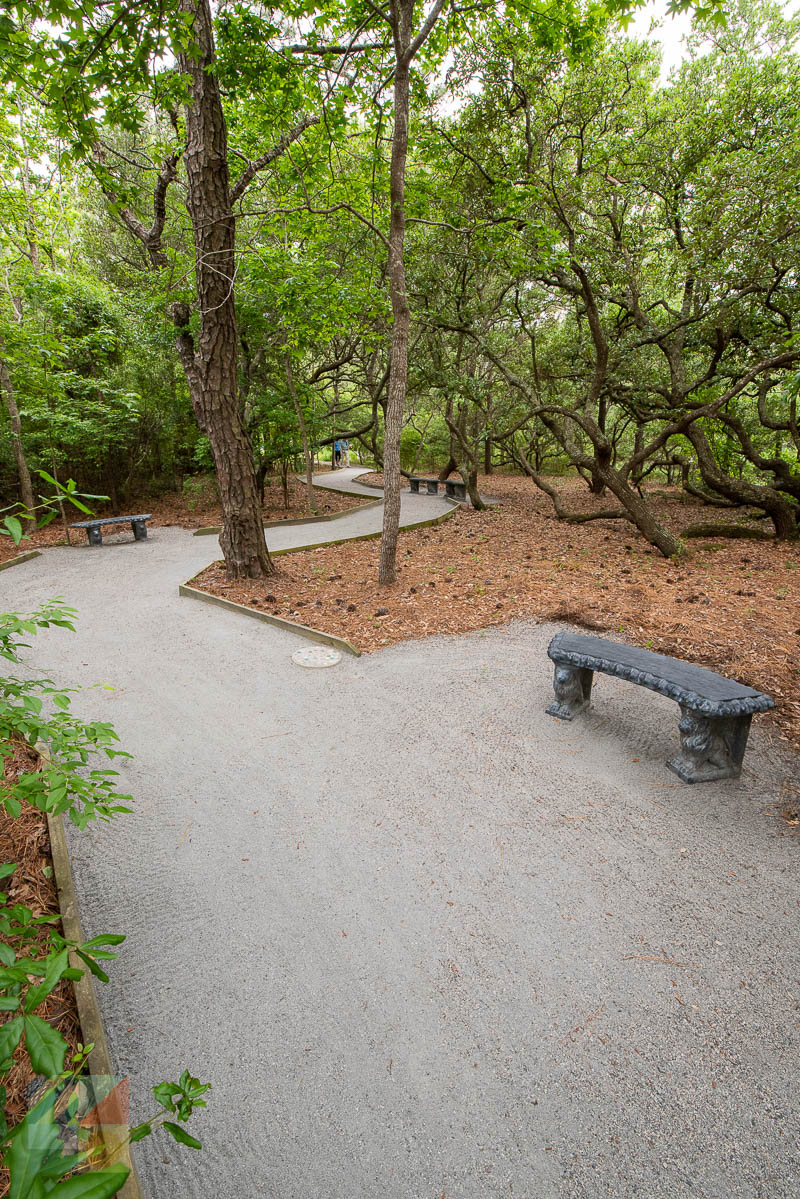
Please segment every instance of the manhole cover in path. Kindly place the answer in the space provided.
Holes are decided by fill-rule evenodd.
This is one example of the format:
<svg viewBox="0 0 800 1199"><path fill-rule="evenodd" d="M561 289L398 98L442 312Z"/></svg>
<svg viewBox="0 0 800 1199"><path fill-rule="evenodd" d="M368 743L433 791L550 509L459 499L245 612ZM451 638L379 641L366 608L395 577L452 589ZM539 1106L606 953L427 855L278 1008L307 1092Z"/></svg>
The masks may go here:
<svg viewBox="0 0 800 1199"><path fill-rule="evenodd" d="M321 646L305 647L294 652L291 657L294 663L305 668L315 669L331 667L339 663L342 655L336 650Z"/></svg>

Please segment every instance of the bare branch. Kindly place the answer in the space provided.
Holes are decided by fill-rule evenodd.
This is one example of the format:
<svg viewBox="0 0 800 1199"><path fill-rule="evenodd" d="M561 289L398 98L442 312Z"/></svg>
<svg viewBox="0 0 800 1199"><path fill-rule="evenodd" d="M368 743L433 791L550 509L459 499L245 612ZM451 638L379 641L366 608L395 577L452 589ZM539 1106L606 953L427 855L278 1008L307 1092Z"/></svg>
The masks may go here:
<svg viewBox="0 0 800 1199"><path fill-rule="evenodd" d="M385 42L373 42L348 45L333 45L317 46L297 44L285 47L286 50L294 54L308 54L318 56L323 56L328 54L343 55L353 52L359 52L371 50L385 50L390 48L390 44Z"/></svg>
<svg viewBox="0 0 800 1199"><path fill-rule="evenodd" d="M269 165L282 155L308 128L320 123L320 118L317 116L306 115L290 130L268 151L258 159L249 161L242 174L231 190L231 205L235 204L239 200L250 183L257 173Z"/></svg>
<svg viewBox="0 0 800 1199"><path fill-rule="evenodd" d="M129 231L147 250L153 270L168 266L168 260L161 243L166 216L166 195L168 187L176 178L179 152L175 152L166 158L159 171L154 189L153 206L153 221L149 230L130 207L121 205L119 196L112 184L111 177L106 165L105 150L99 142L95 142L93 149L94 160L99 169L97 176L103 192Z"/></svg>

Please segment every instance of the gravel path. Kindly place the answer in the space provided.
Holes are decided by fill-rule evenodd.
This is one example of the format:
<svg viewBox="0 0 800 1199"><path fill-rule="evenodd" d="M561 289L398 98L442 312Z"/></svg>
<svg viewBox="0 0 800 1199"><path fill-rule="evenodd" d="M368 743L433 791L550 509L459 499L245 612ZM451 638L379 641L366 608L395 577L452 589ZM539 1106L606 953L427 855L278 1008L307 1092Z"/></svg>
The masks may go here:
<svg viewBox="0 0 800 1199"><path fill-rule="evenodd" d="M798 847L773 814L784 780L798 773L756 726L741 782L688 787L663 765L676 746L677 708L670 701L612 679L597 678L592 714L569 726L545 716L552 678L544 649L555 628L519 622L487 633L409 643L323 671L302 671L289 662L299 640L275 628L177 596L177 586L214 558L217 547L180 529L158 528L145 543L53 550L0 576L4 606L25 611L55 593L80 610L78 633L47 631L36 638L29 660L62 684L110 684L75 697L82 716L112 720L135 759L123 771L136 813L71 838L85 932L124 931L129 937L101 995L115 1061L131 1077L136 1117L148 1112L147 1087L188 1067L214 1085L208 1110L191 1125L205 1148L198 1155L157 1137L136 1148L149 1199L421 1199L671 1197L714 1199L798 1199ZM270 529L270 545L319 540L319 529ZM413 496L416 511L439 501ZM340 537L349 517L326 529Z"/></svg>

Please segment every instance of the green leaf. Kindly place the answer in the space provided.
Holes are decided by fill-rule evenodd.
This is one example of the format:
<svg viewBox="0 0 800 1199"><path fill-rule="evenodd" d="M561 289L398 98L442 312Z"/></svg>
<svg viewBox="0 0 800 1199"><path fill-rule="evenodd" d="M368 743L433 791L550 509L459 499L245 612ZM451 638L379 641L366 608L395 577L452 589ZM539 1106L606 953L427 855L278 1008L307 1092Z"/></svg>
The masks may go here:
<svg viewBox="0 0 800 1199"><path fill-rule="evenodd" d="M12 1142L4 1160L11 1176L9 1199L27 1199L37 1192L33 1189L38 1173L55 1156L59 1156L62 1148L58 1127L54 1120L53 1113L55 1094L50 1092L40 1103L36 1105L12 1131Z"/></svg>
<svg viewBox="0 0 800 1199"><path fill-rule="evenodd" d="M173 1106L172 1102L173 1096L181 1094L181 1088L176 1084L165 1081L159 1084L153 1088L153 1093L155 1098L162 1106L171 1110Z"/></svg>
<svg viewBox="0 0 800 1199"><path fill-rule="evenodd" d="M143 1139L152 1133L152 1127L150 1123L143 1123L131 1130L129 1136L129 1142L133 1144Z"/></svg>
<svg viewBox="0 0 800 1199"><path fill-rule="evenodd" d="M4 518L3 523L7 532L11 537L15 545L19 545L23 537L23 532L21 523L15 516L8 516Z"/></svg>
<svg viewBox="0 0 800 1199"><path fill-rule="evenodd" d="M80 949L76 949L76 954L86 965L93 976L103 983L109 983L109 977L95 961Z"/></svg>
<svg viewBox="0 0 800 1199"><path fill-rule="evenodd" d="M108 1199L118 1193L130 1174L130 1170L119 1162L108 1168L77 1175L58 1184L48 1194L48 1199Z"/></svg>
<svg viewBox="0 0 800 1199"><path fill-rule="evenodd" d="M24 1025L23 1017L19 1016L0 1026L0 1067L11 1058L21 1038Z"/></svg>
<svg viewBox="0 0 800 1199"><path fill-rule="evenodd" d="M179 1125L169 1121L165 1121L163 1126L171 1134L175 1141L188 1147L198 1150L202 1149L202 1143L193 1137L184 1129Z"/></svg>
<svg viewBox="0 0 800 1199"><path fill-rule="evenodd" d="M47 1077L53 1077L61 1073L68 1048L67 1043L58 1031L35 1015L28 1014L24 1017L26 1037L26 1046L34 1071Z"/></svg>
<svg viewBox="0 0 800 1199"><path fill-rule="evenodd" d="M70 503L76 508L82 512L89 515L92 515L92 510L77 499L73 494L68 497Z"/></svg>
<svg viewBox="0 0 800 1199"><path fill-rule="evenodd" d="M24 1008L26 1013L32 1012L52 991L58 984L62 978L65 970L69 968L67 948L57 953L49 955L46 961L45 977L41 984L29 989L26 996Z"/></svg>
<svg viewBox="0 0 800 1199"><path fill-rule="evenodd" d="M4 798L3 802L7 812L15 819L19 818L22 810L22 805L17 799L10 795L8 795Z"/></svg>

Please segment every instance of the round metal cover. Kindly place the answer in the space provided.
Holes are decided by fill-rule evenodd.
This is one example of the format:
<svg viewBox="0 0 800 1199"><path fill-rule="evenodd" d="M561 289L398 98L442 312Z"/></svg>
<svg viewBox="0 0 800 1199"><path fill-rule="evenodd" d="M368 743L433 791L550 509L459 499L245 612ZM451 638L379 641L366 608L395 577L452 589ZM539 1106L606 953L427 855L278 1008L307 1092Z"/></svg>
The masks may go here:
<svg viewBox="0 0 800 1199"><path fill-rule="evenodd" d="M337 651L324 645L306 647L296 651L290 656L295 664L310 669L317 669L331 667L339 663L342 655Z"/></svg>

